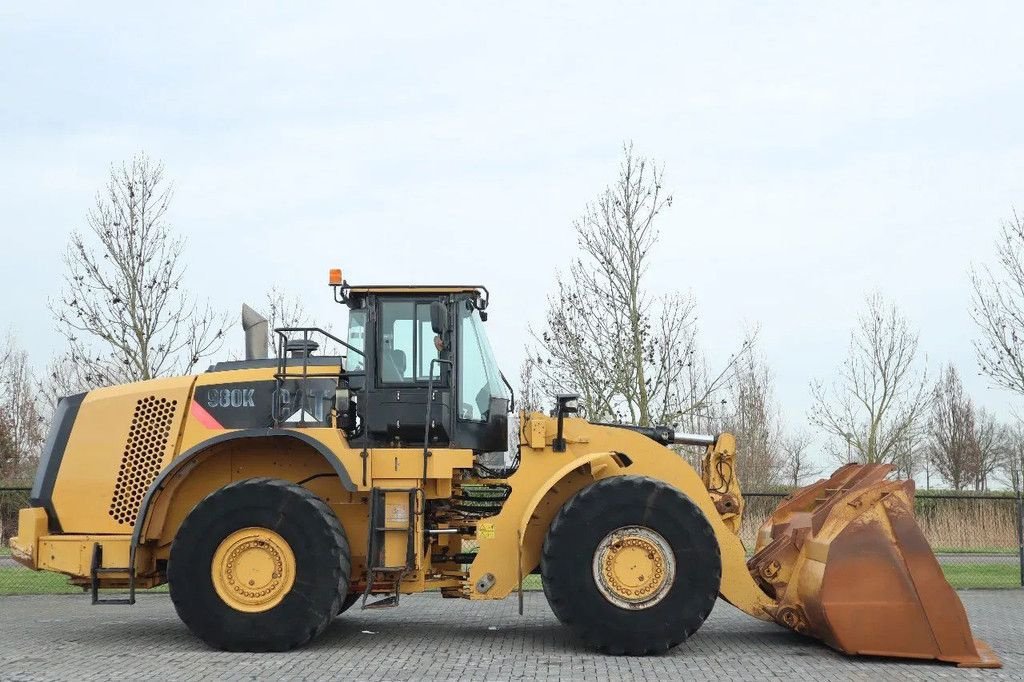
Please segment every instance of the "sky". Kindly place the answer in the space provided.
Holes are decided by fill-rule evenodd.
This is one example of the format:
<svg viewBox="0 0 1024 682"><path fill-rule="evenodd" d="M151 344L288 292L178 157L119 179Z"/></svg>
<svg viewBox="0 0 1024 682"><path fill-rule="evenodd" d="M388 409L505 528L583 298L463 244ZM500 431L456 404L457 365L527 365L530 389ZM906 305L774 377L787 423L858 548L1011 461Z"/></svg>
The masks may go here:
<svg viewBox="0 0 1024 682"><path fill-rule="evenodd" d="M660 242L649 271L651 292L688 291L698 300L702 341L713 363L723 363L748 328L757 325L788 429L807 428L810 380L832 376L845 356L850 331L868 293L878 291L896 302L917 330L929 368L956 363L977 403L1006 416L1014 406L1012 395L989 387L974 362L968 267L992 259L999 223L1024 207L1024 6L1020 2L642 3L216 3L5 3L0 9L0 231L5 255L0 273L0 327L12 330L40 365L61 349L46 304L60 294L63 249L106 179L109 166L142 151L163 161L176 189L169 220L187 238L188 282L196 295L235 315L242 302L258 302L273 284L300 297L316 319L344 324L345 310L333 303L326 281L328 268L341 267L352 283L483 283L493 293L488 331L505 374L516 373L531 326L542 323L545 297L575 252L571 221L614 179L624 140L662 164L675 201L660 221ZM242 349L239 325L229 342Z"/></svg>

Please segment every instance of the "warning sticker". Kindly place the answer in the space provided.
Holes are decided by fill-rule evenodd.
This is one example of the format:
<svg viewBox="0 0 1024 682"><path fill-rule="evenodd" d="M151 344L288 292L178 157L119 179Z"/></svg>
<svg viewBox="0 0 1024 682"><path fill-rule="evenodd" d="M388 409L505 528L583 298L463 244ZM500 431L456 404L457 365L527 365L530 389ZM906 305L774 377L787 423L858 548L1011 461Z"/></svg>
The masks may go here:
<svg viewBox="0 0 1024 682"><path fill-rule="evenodd" d="M408 507L400 504L396 505L389 504L386 508L386 520L389 522L396 522L407 523L409 519Z"/></svg>
<svg viewBox="0 0 1024 682"><path fill-rule="evenodd" d="M477 526L477 537L480 539L493 539L495 536L495 528L493 523L479 523Z"/></svg>

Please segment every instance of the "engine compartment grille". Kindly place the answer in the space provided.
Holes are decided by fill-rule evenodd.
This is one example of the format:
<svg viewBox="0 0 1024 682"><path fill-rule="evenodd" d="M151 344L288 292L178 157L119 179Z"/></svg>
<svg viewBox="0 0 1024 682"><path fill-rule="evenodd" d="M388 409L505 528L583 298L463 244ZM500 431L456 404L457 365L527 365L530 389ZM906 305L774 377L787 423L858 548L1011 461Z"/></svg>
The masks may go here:
<svg viewBox="0 0 1024 682"><path fill-rule="evenodd" d="M134 525L145 493L158 474L168 447L177 401L149 396L138 400L131 424L110 506L109 513L119 524Z"/></svg>

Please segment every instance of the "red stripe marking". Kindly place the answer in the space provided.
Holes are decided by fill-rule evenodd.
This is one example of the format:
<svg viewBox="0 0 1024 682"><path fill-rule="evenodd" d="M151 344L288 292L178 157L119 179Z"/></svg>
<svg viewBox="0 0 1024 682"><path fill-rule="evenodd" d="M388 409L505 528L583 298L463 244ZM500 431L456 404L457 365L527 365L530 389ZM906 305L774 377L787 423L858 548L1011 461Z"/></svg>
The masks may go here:
<svg viewBox="0 0 1024 682"><path fill-rule="evenodd" d="M223 430L224 428L210 413L197 402L193 399L191 406L191 413L199 423L208 429L212 429Z"/></svg>

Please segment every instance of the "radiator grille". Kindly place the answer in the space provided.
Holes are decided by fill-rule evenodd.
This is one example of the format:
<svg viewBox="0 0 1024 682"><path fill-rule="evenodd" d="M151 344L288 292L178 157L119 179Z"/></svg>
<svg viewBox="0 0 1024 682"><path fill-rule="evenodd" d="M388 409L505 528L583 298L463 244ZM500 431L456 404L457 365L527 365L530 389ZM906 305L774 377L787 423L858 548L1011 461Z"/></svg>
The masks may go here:
<svg viewBox="0 0 1024 682"><path fill-rule="evenodd" d="M132 421L111 502L109 513L119 524L134 524L144 495L159 473L169 442L177 401L149 396L138 401Z"/></svg>

